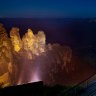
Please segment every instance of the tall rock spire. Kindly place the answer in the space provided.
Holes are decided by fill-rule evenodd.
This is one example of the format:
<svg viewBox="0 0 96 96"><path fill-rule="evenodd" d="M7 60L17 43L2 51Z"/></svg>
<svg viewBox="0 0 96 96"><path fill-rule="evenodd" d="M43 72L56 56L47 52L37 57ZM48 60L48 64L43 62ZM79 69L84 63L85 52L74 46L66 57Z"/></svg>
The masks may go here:
<svg viewBox="0 0 96 96"><path fill-rule="evenodd" d="M19 28L13 27L10 32L11 41L14 48L14 51L18 52L18 50L19 52L22 47L22 44L19 32Z"/></svg>

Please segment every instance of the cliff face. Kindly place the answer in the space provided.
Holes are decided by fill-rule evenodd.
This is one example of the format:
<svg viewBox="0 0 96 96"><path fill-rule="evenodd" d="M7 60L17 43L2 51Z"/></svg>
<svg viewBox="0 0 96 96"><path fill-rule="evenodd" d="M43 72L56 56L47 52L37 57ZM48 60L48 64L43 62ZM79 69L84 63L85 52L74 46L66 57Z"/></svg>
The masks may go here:
<svg viewBox="0 0 96 96"><path fill-rule="evenodd" d="M70 47L66 46L62 46L58 44L46 44L46 37L43 31L40 31L36 34L35 35L31 29L29 29L21 39L19 32L19 28L13 27L10 32L10 38L8 37L5 29L1 23L0 26L0 56L0 76L4 77L6 80L6 76L11 79L9 80L8 78L7 82L12 83L19 84L31 82L42 80L46 83L48 84L53 83L58 83L58 80L56 76L55 75L60 72L65 70L67 72L72 71L74 70L73 66L71 69L67 66L71 65L72 51ZM2 82L5 83L1 80L0 84L2 85ZM49 77L47 78L46 79L46 74ZM6 73L9 75L4 75Z"/></svg>
<svg viewBox="0 0 96 96"><path fill-rule="evenodd" d="M2 87L5 86L9 86L11 83L10 77L13 71L12 65L13 61L13 59L12 56L13 58L12 53L12 47L11 42L7 35L5 28L4 29L3 24L0 24L0 84Z"/></svg>

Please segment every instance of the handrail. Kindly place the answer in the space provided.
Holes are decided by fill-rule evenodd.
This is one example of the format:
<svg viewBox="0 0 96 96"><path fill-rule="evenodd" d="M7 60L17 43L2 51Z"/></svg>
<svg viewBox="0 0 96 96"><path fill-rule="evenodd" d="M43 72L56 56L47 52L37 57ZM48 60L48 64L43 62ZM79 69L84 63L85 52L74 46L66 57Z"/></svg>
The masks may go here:
<svg viewBox="0 0 96 96"><path fill-rule="evenodd" d="M75 88L76 88L80 85L87 81L96 75L96 73L93 74L86 79L82 81L70 88L63 93L65 94L74 89Z"/></svg>
<svg viewBox="0 0 96 96"><path fill-rule="evenodd" d="M95 96L96 92L96 90L93 90L95 91L91 93L90 96Z"/></svg>

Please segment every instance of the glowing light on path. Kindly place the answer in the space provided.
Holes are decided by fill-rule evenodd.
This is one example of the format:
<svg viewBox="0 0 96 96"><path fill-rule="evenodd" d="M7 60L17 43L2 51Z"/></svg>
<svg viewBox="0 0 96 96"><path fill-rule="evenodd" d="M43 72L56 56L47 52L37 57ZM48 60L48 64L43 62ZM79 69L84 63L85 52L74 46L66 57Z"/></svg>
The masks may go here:
<svg viewBox="0 0 96 96"><path fill-rule="evenodd" d="M40 75L38 71L39 70L35 70L35 71L32 76L30 82L29 80L29 84L31 82L36 82L41 81Z"/></svg>

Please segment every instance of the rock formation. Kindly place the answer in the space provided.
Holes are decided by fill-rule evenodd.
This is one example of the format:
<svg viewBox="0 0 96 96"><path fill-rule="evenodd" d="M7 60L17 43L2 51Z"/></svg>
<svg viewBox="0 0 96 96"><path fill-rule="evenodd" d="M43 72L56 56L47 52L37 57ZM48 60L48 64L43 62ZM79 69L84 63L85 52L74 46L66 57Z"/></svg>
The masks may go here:
<svg viewBox="0 0 96 96"><path fill-rule="evenodd" d="M13 27L10 32L11 41L14 49L14 51L18 52L18 50L19 52L22 47L22 44L19 32L19 28Z"/></svg>
<svg viewBox="0 0 96 96"><path fill-rule="evenodd" d="M55 76L59 71L64 70L69 71L69 67L67 66L70 66L71 62L72 55L72 51L70 47L66 46L62 46L59 44L58 43L54 44L46 44L46 37L44 32L42 31L38 31L37 35L36 33L35 35L31 29L28 29L26 33L25 33L21 39L19 32L19 28L13 27L10 32L10 38L8 37L5 29L1 23L0 26L0 79L1 77L0 83L1 87L3 87L11 85L15 83L16 84L18 84L18 81L20 84L24 83L28 83L32 77L29 76L33 76L34 78L34 74L40 73L36 72L38 67L39 72L40 71L43 71L39 74L41 74L41 76L45 76L46 74L49 76L50 80L53 83L57 81L53 78L57 78ZM42 77L44 80L44 82L48 82L46 81L48 80ZM46 68L47 66L47 70ZM37 73L34 73L35 72Z"/></svg>
<svg viewBox="0 0 96 96"><path fill-rule="evenodd" d="M9 84L13 82L10 81L11 77L11 75L9 74L13 74L13 72L9 70L14 70L10 68L11 69L8 69L9 65L9 62L11 65L13 61L12 54L12 47L10 39L9 39L5 29L1 23L0 26L0 79L1 77L0 81L0 85L5 86L11 85Z"/></svg>

